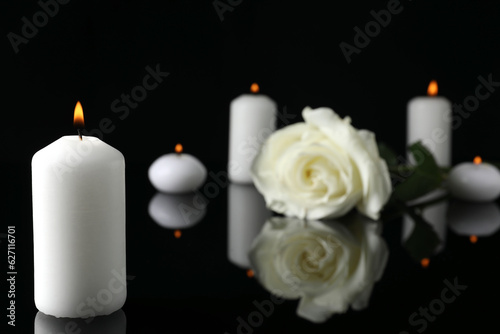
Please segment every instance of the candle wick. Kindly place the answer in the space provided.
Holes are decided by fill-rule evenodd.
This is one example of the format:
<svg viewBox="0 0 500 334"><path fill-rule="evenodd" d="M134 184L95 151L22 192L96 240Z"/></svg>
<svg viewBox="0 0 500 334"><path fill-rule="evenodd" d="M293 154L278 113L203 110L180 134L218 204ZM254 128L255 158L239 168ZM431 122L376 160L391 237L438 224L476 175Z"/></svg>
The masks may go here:
<svg viewBox="0 0 500 334"><path fill-rule="evenodd" d="M78 135L81 142L82 140L82 135L80 129L77 129Z"/></svg>

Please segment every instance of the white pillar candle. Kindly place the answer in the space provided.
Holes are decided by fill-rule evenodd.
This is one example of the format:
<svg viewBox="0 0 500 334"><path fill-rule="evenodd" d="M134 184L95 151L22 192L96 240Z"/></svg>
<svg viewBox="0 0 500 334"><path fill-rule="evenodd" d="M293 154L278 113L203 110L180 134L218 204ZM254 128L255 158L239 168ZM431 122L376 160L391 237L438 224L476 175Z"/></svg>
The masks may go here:
<svg viewBox="0 0 500 334"><path fill-rule="evenodd" d="M43 313L57 317L83 318L109 314L121 308L126 298L125 194L124 156L117 150L95 137L64 136L37 152L32 159L33 230L34 244L34 287L36 307Z"/></svg>
<svg viewBox="0 0 500 334"><path fill-rule="evenodd" d="M263 144L269 135L275 130L276 124L277 105L272 99L267 96L260 94L244 94L233 100L230 105L229 140L228 175L231 182L252 184L251 170L251 166L254 159ZM259 89L251 89L255 91Z"/></svg>
<svg viewBox="0 0 500 334"><path fill-rule="evenodd" d="M228 259L234 264L242 268L246 269L250 268L250 263L248 253L254 240L260 232L263 225L272 215L271 211L266 208L265 200L253 185L238 184L230 183L228 191Z"/></svg>
<svg viewBox="0 0 500 334"><path fill-rule="evenodd" d="M476 157L473 162L464 162L459 164L452 169L448 178L448 187L452 196L466 201L481 202L486 202L495 200L500 194L500 172L497 167L487 163L483 163L480 157Z"/></svg>
<svg viewBox="0 0 500 334"><path fill-rule="evenodd" d="M416 97L410 100L407 106L407 144L409 145L419 141L432 153L435 158L438 165L442 167L446 167L451 165L451 146L452 142L451 121L451 105L450 101L443 97L435 96L437 93L437 83L433 81L429 84L428 96Z"/></svg>

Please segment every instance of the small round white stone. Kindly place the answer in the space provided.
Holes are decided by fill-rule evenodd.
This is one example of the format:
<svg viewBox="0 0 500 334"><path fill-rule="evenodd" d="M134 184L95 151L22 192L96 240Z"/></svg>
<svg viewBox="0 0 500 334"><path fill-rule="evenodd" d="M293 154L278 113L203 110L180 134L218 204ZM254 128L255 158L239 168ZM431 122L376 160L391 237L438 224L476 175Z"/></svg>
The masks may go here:
<svg viewBox="0 0 500 334"><path fill-rule="evenodd" d="M196 190L206 181L207 171L204 165L196 158L190 154L182 153L170 153L162 156L155 160L151 165L148 171L148 177L153 186L160 192L173 193L184 193Z"/></svg>
<svg viewBox="0 0 500 334"><path fill-rule="evenodd" d="M452 169L449 175L448 181L448 185L450 192L453 197L467 201L480 202L487 202L495 200L500 194L500 171L494 166L487 163L474 164L472 163L461 163Z"/></svg>

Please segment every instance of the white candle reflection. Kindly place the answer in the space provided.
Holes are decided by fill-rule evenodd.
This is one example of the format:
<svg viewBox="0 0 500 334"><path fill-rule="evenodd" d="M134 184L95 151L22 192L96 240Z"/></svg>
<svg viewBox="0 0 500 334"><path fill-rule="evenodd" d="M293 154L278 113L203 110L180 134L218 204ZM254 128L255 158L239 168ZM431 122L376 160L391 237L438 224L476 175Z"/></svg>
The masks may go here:
<svg viewBox="0 0 500 334"><path fill-rule="evenodd" d="M421 210L421 214L423 218L433 228L441 242L437 245L434 254L441 252L445 246L447 233L446 218L448 207L448 201L444 200L428 206ZM403 215L402 238L402 243L405 243L411 235L415 226L414 220L408 215ZM422 203L435 199L444 194L442 191L437 191L417 199L419 201L411 204Z"/></svg>
<svg viewBox="0 0 500 334"><path fill-rule="evenodd" d="M36 315L34 322L34 334L64 333L97 334L126 334L126 317L124 312L121 309L111 314L106 316L99 316L94 318L82 319L58 318L39 312Z"/></svg>
<svg viewBox="0 0 500 334"><path fill-rule="evenodd" d="M204 217L206 213L206 202L204 198L196 193L180 194L174 194L158 193L153 196L149 203L148 210L150 217L161 227L172 229L180 229L192 227L200 222Z"/></svg>
<svg viewBox="0 0 500 334"><path fill-rule="evenodd" d="M245 269L250 268L250 262L248 257L248 253L255 238L259 233L266 220L271 217L271 211L266 208L265 202L262 196L253 185L234 184L230 183L228 193L228 258L234 264Z"/></svg>
<svg viewBox="0 0 500 334"><path fill-rule="evenodd" d="M448 212L448 225L451 230L458 235L467 236L471 238L471 242L476 242L478 237L486 237L495 234L500 228L500 209L496 203L475 203L456 200L451 202Z"/></svg>

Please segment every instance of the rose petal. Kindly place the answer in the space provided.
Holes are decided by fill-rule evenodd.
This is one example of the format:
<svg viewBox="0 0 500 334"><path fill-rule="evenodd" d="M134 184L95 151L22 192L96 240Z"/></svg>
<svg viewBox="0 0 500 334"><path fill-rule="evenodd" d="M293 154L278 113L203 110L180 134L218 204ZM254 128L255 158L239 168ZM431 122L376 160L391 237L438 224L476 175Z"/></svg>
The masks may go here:
<svg viewBox="0 0 500 334"><path fill-rule="evenodd" d="M387 201L392 190L387 166L384 160L379 158L376 149L375 136L365 129L360 133L350 125L350 119L347 118L343 120L332 110L328 108L322 108L314 109L306 108L303 112L303 117L307 123L316 126L338 146L343 148L351 156L353 163L358 169L362 180L363 194L362 200L357 207L362 213L373 219L378 219L380 211Z"/></svg>

